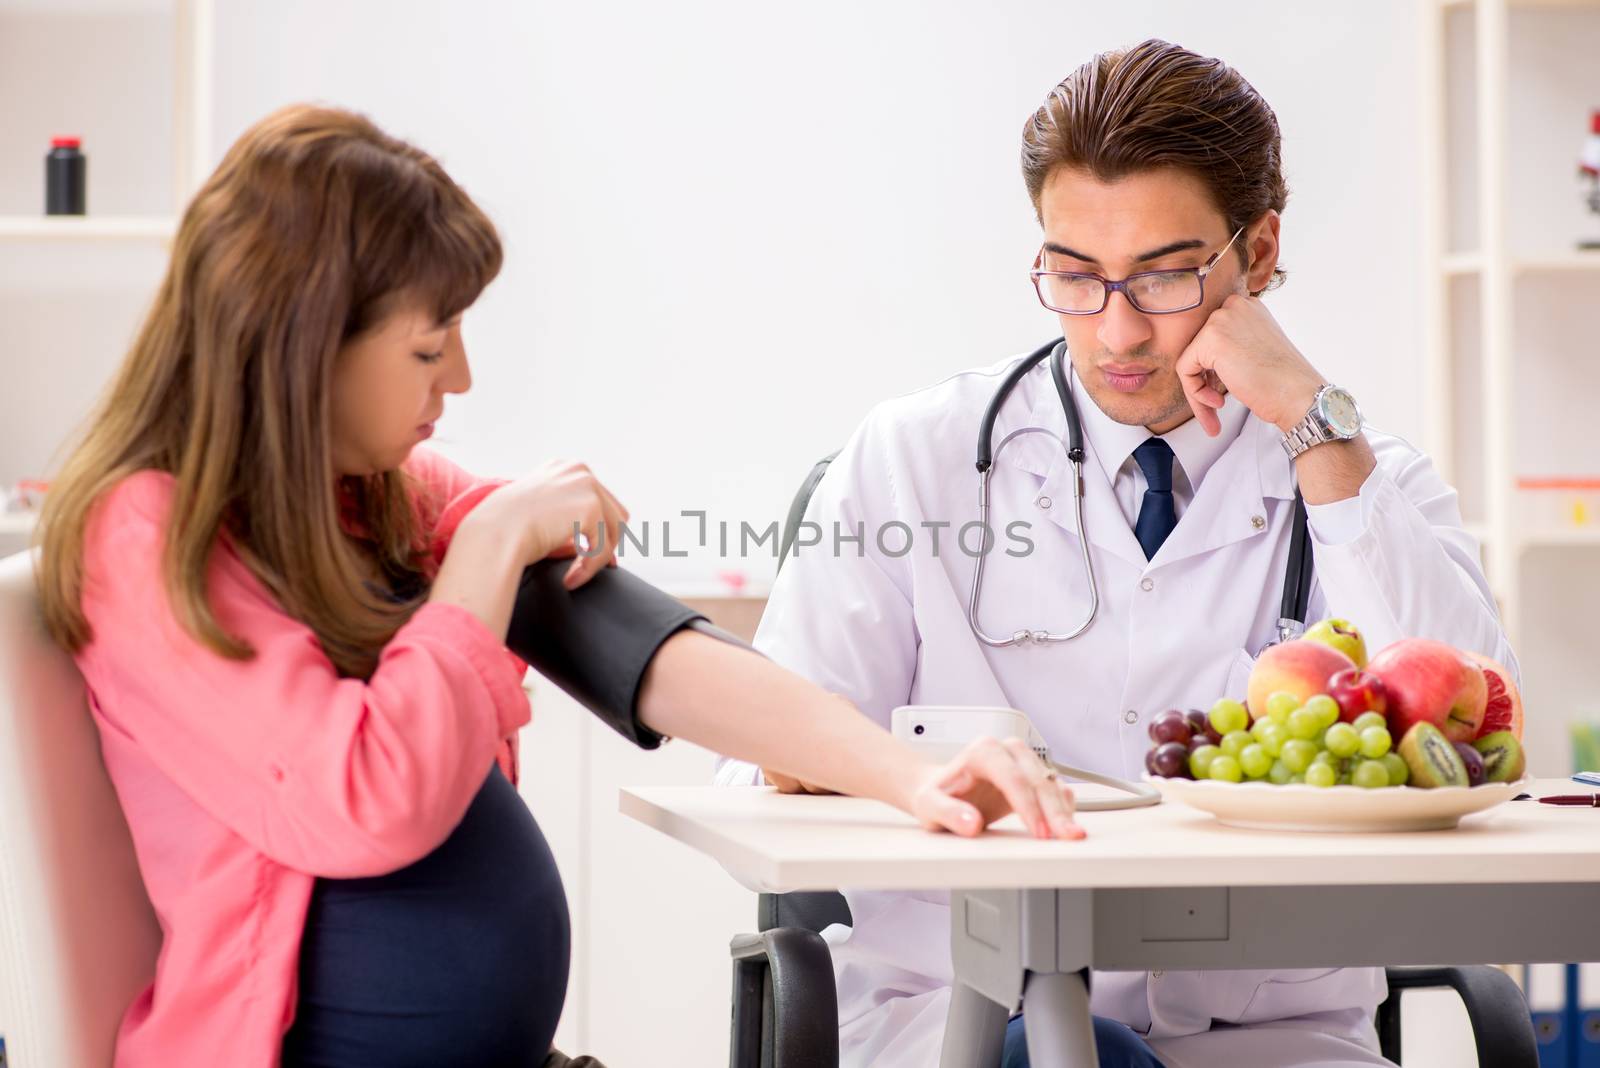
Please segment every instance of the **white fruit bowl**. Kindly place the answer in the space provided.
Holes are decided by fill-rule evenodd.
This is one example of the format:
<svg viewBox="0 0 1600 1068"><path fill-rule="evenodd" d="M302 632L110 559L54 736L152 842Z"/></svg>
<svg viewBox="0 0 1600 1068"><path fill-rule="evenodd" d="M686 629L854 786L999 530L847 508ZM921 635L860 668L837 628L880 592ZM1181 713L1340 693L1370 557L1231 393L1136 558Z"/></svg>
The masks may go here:
<svg viewBox="0 0 1600 1068"><path fill-rule="evenodd" d="M1532 780L1527 778L1511 783L1425 789L1406 786L1368 789L1347 785L1318 787L1301 784L1277 785L1264 782L1227 783L1210 780L1169 779L1146 774L1145 780L1156 785L1167 800L1178 801L1213 815L1219 822L1239 828L1325 832L1391 832L1453 829L1463 817L1492 808L1521 794Z"/></svg>

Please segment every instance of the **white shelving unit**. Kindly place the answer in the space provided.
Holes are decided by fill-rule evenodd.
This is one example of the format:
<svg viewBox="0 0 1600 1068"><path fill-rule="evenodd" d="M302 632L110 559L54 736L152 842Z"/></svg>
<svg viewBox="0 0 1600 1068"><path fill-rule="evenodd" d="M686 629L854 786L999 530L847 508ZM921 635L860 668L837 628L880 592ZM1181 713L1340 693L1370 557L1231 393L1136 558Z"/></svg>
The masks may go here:
<svg viewBox="0 0 1600 1068"><path fill-rule="evenodd" d="M1482 437L1483 509L1470 527L1487 546L1488 577L1501 603L1507 630L1515 646L1525 634L1524 604L1519 589L1521 558L1528 549L1556 546L1600 546L1600 528L1532 529L1517 521L1514 332L1515 281L1526 275L1592 273L1600 292L1600 252L1574 249L1530 256L1512 251L1508 234L1511 197L1508 157L1509 104L1511 71L1510 22L1514 9L1590 10L1600 19L1600 0L1420 0L1423 21L1421 75L1426 276L1424 285L1425 345L1424 397L1431 453L1451 482L1460 482L1455 381L1459 378L1456 339L1451 336L1451 283L1463 278L1476 281L1481 370L1477 385L1482 405L1481 421L1473 430ZM1469 250L1450 249L1447 168L1449 159L1448 62L1447 18L1460 9L1473 18L1476 104L1474 115L1477 243ZM1574 156L1581 131L1574 130Z"/></svg>
<svg viewBox="0 0 1600 1068"><path fill-rule="evenodd" d="M35 0L0 0L0 28L9 16L82 19L92 22L96 17L168 12L173 36L173 88L170 101L173 137L167 214L92 214L82 216L0 215L0 253L29 264L80 264L101 268L101 259L117 248L169 245L176 232L179 214L209 170L212 105L214 17L213 0L174 0L164 5L147 0L79 0L61 7ZM31 515L0 514L0 555L13 550L24 543L34 523ZM67 258L40 256L42 246L68 246ZM58 270L59 266L29 268L35 271Z"/></svg>
<svg viewBox="0 0 1600 1068"><path fill-rule="evenodd" d="M12 536L25 537L30 533L34 525L35 517L32 513L6 513L0 515L0 536Z"/></svg>
<svg viewBox="0 0 1600 1068"><path fill-rule="evenodd" d="M0 216L0 239L93 242L91 241L169 240L175 232L175 218L163 216Z"/></svg>
<svg viewBox="0 0 1600 1068"><path fill-rule="evenodd" d="M213 0L173 0L172 7L176 57L173 100L174 139L172 214L144 216L0 216L0 240L96 241L169 240L176 230L177 216L210 169L209 137L212 119L212 46L214 23ZM101 6L116 10L115 0Z"/></svg>

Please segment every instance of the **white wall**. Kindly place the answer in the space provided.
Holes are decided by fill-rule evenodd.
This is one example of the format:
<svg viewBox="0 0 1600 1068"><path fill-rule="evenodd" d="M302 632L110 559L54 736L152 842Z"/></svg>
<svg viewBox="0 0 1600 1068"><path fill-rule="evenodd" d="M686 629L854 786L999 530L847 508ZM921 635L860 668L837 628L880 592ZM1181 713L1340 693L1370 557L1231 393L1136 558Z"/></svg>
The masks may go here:
<svg viewBox="0 0 1600 1068"><path fill-rule="evenodd" d="M270 107L308 97L355 107L437 154L503 228L507 269L467 320L478 389L455 402L441 427L442 446L478 469L513 474L555 455L585 457L642 519L667 520L685 508L760 527L779 517L812 460L837 446L875 401L1040 341L1054 329L1024 277L1039 239L1017 168L1021 125L1053 84L1095 51L1158 35L1231 59L1278 109L1293 194L1283 238L1293 281L1271 301L1297 342L1325 371L1354 388L1377 423L1417 438L1419 246L1413 65L1417 29L1409 6L1373 0L1329 13L1258 2L1217 9L1178 3L1094 5L1028 2L987 11L969 4L456 4L298 3L220 6L217 149ZM601 1055L612 1067L715 1064L726 1056L729 933L751 926L754 900L704 861L614 817L616 786L629 782L694 781L709 773L709 757L691 748L640 758L557 695L545 695L528 738L529 794L552 839L572 893L577 954L561 1043ZM701 579L725 565L706 553L682 561L644 560L634 566L663 580ZM1359 276L1364 314L1350 315L1329 296L1348 293Z"/></svg>
<svg viewBox="0 0 1600 1068"><path fill-rule="evenodd" d="M516 474L556 455L587 458L641 518L661 522L688 508L759 527L778 518L813 459L837 446L874 401L1042 341L1054 328L1024 277L1039 238L1016 166L1021 125L1053 84L1096 51L1158 35L1233 61L1278 110L1292 195L1283 230L1290 285L1268 299L1290 334L1323 372L1354 389L1374 423L1420 442L1420 214L1415 7L1386 0L1339 4L1015 1L987 8L967 3L553 3L217 0L214 155L266 110L307 98L358 108L438 155L502 227L507 269L467 320L478 389L454 402L441 427L440 447L485 473ZM543 687L525 740L525 791L552 841L572 895L577 953L561 1044L599 1054L614 1068L711 1065L726 1058L727 935L753 921L753 898L696 856L615 817L615 787L628 782L704 781L711 758L689 746L640 757ZM148 250L81 251L0 242L0 482L38 472L124 346L160 267ZM171 155L160 13L77 45L49 45L72 80L150 104L144 143L162 161ZM0 99L30 105L0 109L0 152L27 158L0 166L0 210L31 210L44 98L22 59L36 11L0 0ZM108 130L91 140L91 174L118 176L96 202L164 211L167 178L113 152L120 135ZM638 570L676 584L706 577L727 565L701 552L683 561L639 560ZM76 25L56 18L57 40L72 41ZM769 575L771 560L752 560L752 576ZM69 110L49 123L85 123ZM1436 1064L1471 1063L1449 1051Z"/></svg>
<svg viewBox="0 0 1600 1068"><path fill-rule="evenodd" d="M682 4L294 3L221 3L218 18L217 150L274 105L310 97L355 107L438 154L504 230L507 270L467 321L479 389L455 403L440 432L453 453L485 470L516 473L555 455L587 458L640 518L667 519L688 508L759 526L778 518L813 459L837 446L874 401L1039 342L1054 329L1024 277L1039 239L1017 168L1021 124L1055 82L1095 51L1157 34L1231 59L1278 109L1293 197L1284 221L1285 256L1294 278L1271 302L1297 342L1327 373L1352 386L1378 424L1418 438L1419 258L1413 61L1418 27L1410 6L1372 0L1329 11L1266 2L1230 5L1013 3L988 10L961 3ZM637 566L662 578L705 577L724 565L698 552L683 560L646 559ZM1330 293L1347 295L1358 276L1362 315L1332 305ZM771 560L754 560L751 574L770 575Z"/></svg>

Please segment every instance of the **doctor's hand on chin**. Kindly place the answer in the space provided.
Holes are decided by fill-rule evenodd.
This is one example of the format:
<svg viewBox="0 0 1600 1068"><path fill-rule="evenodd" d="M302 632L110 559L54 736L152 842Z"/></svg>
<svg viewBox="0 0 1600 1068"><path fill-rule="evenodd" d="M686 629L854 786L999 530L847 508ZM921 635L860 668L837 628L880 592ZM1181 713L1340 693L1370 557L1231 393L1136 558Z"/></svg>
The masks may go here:
<svg viewBox="0 0 1600 1068"><path fill-rule="evenodd" d="M907 802L899 804L930 830L943 829L969 836L1015 811L1033 836L1040 838L1081 839L1087 833L1074 820L1075 800L1071 789L1060 781L1021 740L975 739L951 761L937 766L914 757L912 762L894 772L905 779L898 786ZM828 794L835 792L769 768L762 768L763 777L782 793Z"/></svg>
<svg viewBox="0 0 1600 1068"><path fill-rule="evenodd" d="M1288 338L1260 298L1235 292L1213 311L1174 365L1190 405L1206 433L1214 437L1221 431L1217 412L1223 405L1228 392L1260 419L1288 433L1306 414L1325 379Z"/></svg>

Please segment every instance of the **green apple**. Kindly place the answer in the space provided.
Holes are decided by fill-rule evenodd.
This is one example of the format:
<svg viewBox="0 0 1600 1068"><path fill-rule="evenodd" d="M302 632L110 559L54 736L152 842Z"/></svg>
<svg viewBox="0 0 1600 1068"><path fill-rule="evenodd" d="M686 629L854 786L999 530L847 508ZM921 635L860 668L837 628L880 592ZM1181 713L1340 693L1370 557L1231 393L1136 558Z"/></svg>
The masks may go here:
<svg viewBox="0 0 1600 1068"><path fill-rule="evenodd" d="M1368 662L1364 638L1353 624L1343 619L1324 619L1310 626L1303 635L1304 639L1320 642L1342 652L1352 660L1357 668L1364 668Z"/></svg>

